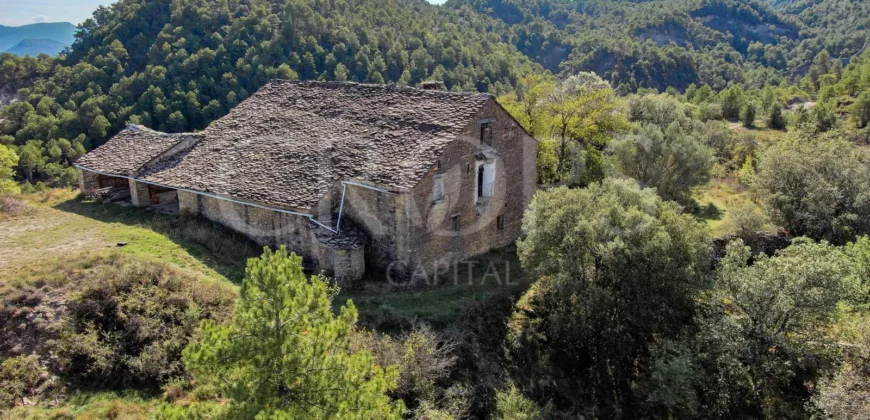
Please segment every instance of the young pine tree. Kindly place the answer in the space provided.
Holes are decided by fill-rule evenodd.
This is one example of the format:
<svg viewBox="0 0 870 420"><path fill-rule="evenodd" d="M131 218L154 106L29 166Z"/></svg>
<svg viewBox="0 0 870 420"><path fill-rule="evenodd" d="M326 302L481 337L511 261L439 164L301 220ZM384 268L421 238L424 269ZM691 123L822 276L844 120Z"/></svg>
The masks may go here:
<svg viewBox="0 0 870 420"><path fill-rule="evenodd" d="M405 405L392 402L386 393L396 387L398 373L394 368L382 369L368 352L351 353L348 335L357 321L357 310L351 301L342 307L339 315L333 314L331 300L334 290L319 276L306 277L302 269L302 258L282 248L275 252L266 249L262 257L249 260L244 285L232 319L227 326L204 321L201 339L184 350L184 363L199 384L214 386L231 401L229 418L344 419L400 419Z"/></svg>
<svg viewBox="0 0 870 420"><path fill-rule="evenodd" d="M747 128L753 128L756 115L755 105L752 103L747 103L743 108L741 114L741 118L743 122L743 126Z"/></svg>
<svg viewBox="0 0 870 420"><path fill-rule="evenodd" d="M768 127L772 129L781 130L786 129L786 122L782 113L782 106L778 103L774 103L771 107L771 109L768 120Z"/></svg>

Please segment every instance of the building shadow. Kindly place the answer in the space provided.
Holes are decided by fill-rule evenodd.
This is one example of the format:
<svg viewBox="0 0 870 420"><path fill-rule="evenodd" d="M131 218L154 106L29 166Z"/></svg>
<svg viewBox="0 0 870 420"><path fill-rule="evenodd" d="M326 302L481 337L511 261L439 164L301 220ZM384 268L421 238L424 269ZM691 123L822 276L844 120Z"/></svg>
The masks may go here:
<svg viewBox="0 0 870 420"><path fill-rule="evenodd" d="M134 207L128 204L106 204L86 201L76 198L55 205L54 209L75 214L106 223L119 224L151 230L164 236L187 252L192 257L234 283L240 284L244 278L247 259L261 255L262 248L248 238L219 224L197 217L169 215L146 209Z"/></svg>

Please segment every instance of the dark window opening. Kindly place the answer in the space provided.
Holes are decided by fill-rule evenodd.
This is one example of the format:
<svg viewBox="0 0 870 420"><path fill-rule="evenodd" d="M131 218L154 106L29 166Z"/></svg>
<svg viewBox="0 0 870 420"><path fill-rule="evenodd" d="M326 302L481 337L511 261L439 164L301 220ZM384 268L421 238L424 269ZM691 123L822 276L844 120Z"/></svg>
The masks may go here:
<svg viewBox="0 0 870 420"><path fill-rule="evenodd" d="M456 215L452 217L452 227L453 231L458 232L460 229L460 215Z"/></svg>
<svg viewBox="0 0 870 420"><path fill-rule="evenodd" d="M484 165L481 165L478 170L477 181L477 197L483 197L484 187Z"/></svg>
<svg viewBox="0 0 870 420"><path fill-rule="evenodd" d="M480 125L480 140L482 144L492 145L492 122L482 122Z"/></svg>
<svg viewBox="0 0 870 420"><path fill-rule="evenodd" d="M467 164L466 172L467 174L471 174L471 164Z"/></svg>
<svg viewBox="0 0 870 420"><path fill-rule="evenodd" d="M438 160L436 162L436 169L441 169L442 165L441 166L441 162L442 161Z"/></svg>
<svg viewBox="0 0 870 420"><path fill-rule="evenodd" d="M504 229L504 215L498 215L497 218L496 223L498 232L499 231L503 231Z"/></svg>

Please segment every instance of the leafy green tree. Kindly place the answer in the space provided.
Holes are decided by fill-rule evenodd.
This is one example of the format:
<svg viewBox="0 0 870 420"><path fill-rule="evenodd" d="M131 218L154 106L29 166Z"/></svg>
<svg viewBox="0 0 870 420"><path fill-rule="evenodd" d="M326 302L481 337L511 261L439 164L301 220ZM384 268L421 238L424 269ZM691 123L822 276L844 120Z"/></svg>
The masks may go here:
<svg viewBox="0 0 870 420"><path fill-rule="evenodd" d="M544 412L535 402L525 398L519 390L515 386L511 386L507 391L501 391L496 394L497 408L497 413L495 417L496 420L541 420L545 419Z"/></svg>
<svg viewBox="0 0 870 420"><path fill-rule="evenodd" d="M303 272L301 258L283 248L274 252L266 248L262 257L249 260L241 295L229 325L203 322L201 339L191 344L184 352L185 365L199 383L213 385L232 400L231 418L329 418L352 419L389 418L400 419L404 408L402 402L392 403L386 393L395 388L398 374L395 368L382 369L368 352L351 353L349 346L349 335L357 319L357 310L349 301L337 316L332 312L331 299L335 292L320 276L307 277Z"/></svg>
<svg viewBox="0 0 870 420"><path fill-rule="evenodd" d="M19 157L13 149L7 146L0 144L0 195L7 194L15 194L20 193L20 189L13 179L15 173L15 169L19 161Z"/></svg>
<svg viewBox="0 0 870 420"><path fill-rule="evenodd" d="M584 72L571 76L560 82L556 82L550 77L532 75L524 78L517 93L504 96L499 100L507 110L519 120L530 133L541 139L554 139L558 144L555 155L555 169L548 171L556 182L568 181L573 177L575 182L580 182L584 174L577 169L584 168L584 172L599 169L598 162L585 160L589 154L583 152L590 146L602 147L610 141L613 135L627 129L627 124L623 116L616 111L619 105L619 99L608 83L593 73ZM585 162L578 162L574 159L583 156Z"/></svg>
<svg viewBox="0 0 870 420"><path fill-rule="evenodd" d="M668 200L686 201L689 197L692 188L708 181L713 162L712 150L696 135L686 133L676 122L663 132L657 125L646 125L627 135L623 136L611 144L609 151L612 155L611 161L613 167L618 173L635 179L644 187L656 188L660 196Z"/></svg>
<svg viewBox="0 0 870 420"><path fill-rule="evenodd" d="M759 157L756 170L755 184L765 202L768 213L775 224L783 227L793 234L843 244L860 235L870 233L870 158L865 151L833 135L827 135L817 139L804 139L794 135L768 146Z"/></svg>
<svg viewBox="0 0 870 420"><path fill-rule="evenodd" d="M680 341L665 340L656 344L653 380L641 387L648 389L650 402L663 411L660 415L687 418L808 418L806 402L812 391L812 384L835 367L835 355L831 350L833 344L825 331L834 319L838 303L844 295L844 281L849 271L848 262L841 250L826 243L816 243L800 237L788 248L771 257L764 255L753 256L740 240L729 243L725 258L720 262L715 289L704 301L706 307L698 313L694 326Z"/></svg>
<svg viewBox="0 0 870 420"><path fill-rule="evenodd" d="M709 284L710 244L706 227L692 217L682 213L678 205L660 199L653 191L640 189L634 181L607 178L584 189L556 188L538 193L524 219L523 238L519 243L519 255L524 268L538 280L517 304L509 325L508 348L516 383L527 387L524 391L539 401L553 400L557 407L583 408L588 415L602 418L618 416L631 417L630 410L638 404L632 390L635 378L646 375L651 341L677 334L692 317L697 293Z"/></svg>

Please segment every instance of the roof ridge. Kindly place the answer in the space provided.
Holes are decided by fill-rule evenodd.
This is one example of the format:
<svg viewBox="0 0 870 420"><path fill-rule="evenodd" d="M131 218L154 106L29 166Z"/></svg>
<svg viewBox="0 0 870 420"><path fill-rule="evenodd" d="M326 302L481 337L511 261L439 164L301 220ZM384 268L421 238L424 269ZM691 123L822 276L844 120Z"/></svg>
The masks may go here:
<svg viewBox="0 0 870 420"><path fill-rule="evenodd" d="M428 94L446 96L477 96L489 98L494 98L494 95L487 92L461 91L454 91L425 89L408 86L402 86L395 84L383 84L365 83L350 81L333 81L301 80L273 79L263 87L283 85L301 85L331 87L360 87L365 88L396 91L397 92L418 92Z"/></svg>

